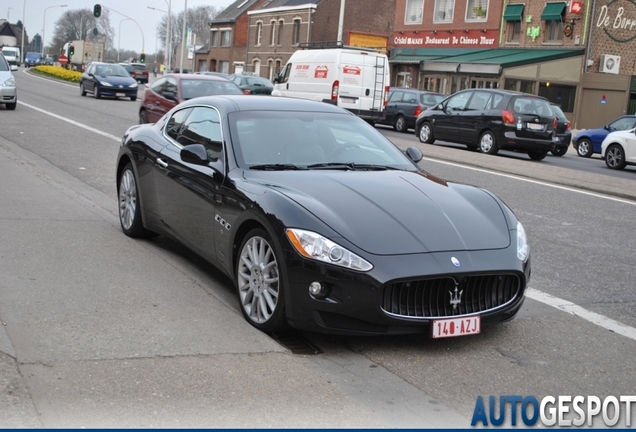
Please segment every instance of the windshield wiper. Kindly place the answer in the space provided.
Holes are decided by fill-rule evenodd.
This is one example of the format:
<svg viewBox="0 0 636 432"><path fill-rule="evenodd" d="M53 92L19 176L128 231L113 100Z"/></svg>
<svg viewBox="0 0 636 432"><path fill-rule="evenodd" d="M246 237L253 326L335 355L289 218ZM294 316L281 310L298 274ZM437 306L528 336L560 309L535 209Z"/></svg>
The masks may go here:
<svg viewBox="0 0 636 432"><path fill-rule="evenodd" d="M371 164L357 164L352 162L350 163L323 163L315 164L307 166L308 169L332 169L355 170L378 170L376 171L385 170L398 170L400 169L392 166L388 166Z"/></svg>
<svg viewBox="0 0 636 432"><path fill-rule="evenodd" d="M271 171L292 170L305 170L308 168L298 166L293 164L263 164L259 165L249 166L250 169L259 170Z"/></svg>

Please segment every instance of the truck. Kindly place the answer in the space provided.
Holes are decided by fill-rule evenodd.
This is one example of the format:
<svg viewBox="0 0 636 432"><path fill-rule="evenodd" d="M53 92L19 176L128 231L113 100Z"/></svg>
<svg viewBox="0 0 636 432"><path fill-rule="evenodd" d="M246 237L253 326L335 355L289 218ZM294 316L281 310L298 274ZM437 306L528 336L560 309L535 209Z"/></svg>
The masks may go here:
<svg viewBox="0 0 636 432"><path fill-rule="evenodd" d="M386 54L375 50L343 46L335 48L327 48L308 46L307 49L301 49L294 52L281 72L274 77L274 88L271 95L308 99L330 103L346 109L372 124L381 119L388 97L390 83L389 64Z"/></svg>
<svg viewBox="0 0 636 432"><path fill-rule="evenodd" d="M9 65L16 65L19 67L21 64L21 57L20 48L6 46L1 48L2 53Z"/></svg>
<svg viewBox="0 0 636 432"><path fill-rule="evenodd" d="M66 63L71 70L83 71L87 64L94 61L103 61L104 51L104 42L89 42L81 40L74 40L63 45L62 52L63 56L71 61ZM71 55L71 46L73 52Z"/></svg>

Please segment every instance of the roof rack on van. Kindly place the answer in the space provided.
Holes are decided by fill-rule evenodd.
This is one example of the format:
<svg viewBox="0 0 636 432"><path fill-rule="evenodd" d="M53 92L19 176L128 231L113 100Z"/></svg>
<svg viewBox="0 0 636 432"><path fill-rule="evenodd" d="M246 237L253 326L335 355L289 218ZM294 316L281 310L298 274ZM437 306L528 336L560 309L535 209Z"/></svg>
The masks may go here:
<svg viewBox="0 0 636 432"><path fill-rule="evenodd" d="M311 42L301 43L297 46L301 49L329 49L336 48L353 49L363 51L378 52L382 52L382 49L378 49L367 47L351 46L345 45L340 41L322 41L320 42Z"/></svg>

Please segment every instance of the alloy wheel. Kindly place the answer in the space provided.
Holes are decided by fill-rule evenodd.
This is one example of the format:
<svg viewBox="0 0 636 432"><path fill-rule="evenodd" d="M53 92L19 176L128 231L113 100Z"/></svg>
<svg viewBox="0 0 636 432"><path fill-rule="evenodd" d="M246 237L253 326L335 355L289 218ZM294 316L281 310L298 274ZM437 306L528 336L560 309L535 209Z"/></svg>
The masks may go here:
<svg viewBox="0 0 636 432"><path fill-rule="evenodd" d="M121 176L119 192L119 214L121 223L125 230L130 230L133 225L135 217L137 204L137 190L134 175L129 169L126 169Z"/></svg>

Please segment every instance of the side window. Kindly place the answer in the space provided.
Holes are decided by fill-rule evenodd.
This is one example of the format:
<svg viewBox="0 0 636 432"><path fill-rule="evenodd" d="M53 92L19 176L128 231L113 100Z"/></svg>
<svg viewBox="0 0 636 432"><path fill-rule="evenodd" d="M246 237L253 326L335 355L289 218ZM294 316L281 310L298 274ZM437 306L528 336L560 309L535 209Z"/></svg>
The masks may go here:
<svg viewBox="0 0 636 432"><path fill-rule="evenodd" d="M176 97L177 91L177 84L175 79L171 77L166 79L166 83L163 89L162 88L163 92L171 92L175 94Z"/></svg>
<svg viewBox="0 0 636 432"><path fill-rule="evenodd" d="M417 103L417 97L415 93L409 92L405 92L403 98L402 97L402 102L414 104Z"/></svg>
<svg viewBox="0 0 636 432"><path fill-rule="evenodd" d="M156 93L161 94L162 92L163 87L165 84L167 80L166 78L161 78L157 80L151 85L151 90Z"/></svg>
<svg viewBox="0 0 636 432"><path fill-rule="evenodd" d="M634 119L630 118L621 118L609 124L609 129L612 131L618 131L627 130L632 128L634 124Z"/></svg>
<svg viewBox="0 0 636 432"><path fill-rule="evenodd" d="M192 110L192 108L177 111L172 115L168 121L166 126L165 133L171 138L176 141L178 141L179 134L183 126L186 119Z"/></svg>
<svg viewBox="0 0 636 432"><path fill-rule="evenodd" d="M503 102L504 98L503 95L499 94L494 94L492 97L492 104L491 109L503 109Z"/></svg>
<svg viewBox="0 0 636 432"><path fill-rule="evenodd" d="M400 91L394 91L391 95L389 99L389 101L390 103L401 102L404 92Z"/></svg>
<svg viewBox="0 0 636 432"><path fill-rule="evenodd" d="M462 93L454 96L449 99L446 106L447 109L458 110L464 110L466 106L468 100L472 92L465 92L467 93Z"/></svg>
<svg viewBox="0 0 636 432"><path fill-rule="evenodd" d="M177 140L181 145L200 144L204 146L210 161L217 161L222 152L222 138L219 113L214 109L207 107L195 107L186 120L183 128L182 128Z"/></svg>
<svg viewBox="0 0 636 432"><path fill-rule="evenodd" d="M475 91L468 105L467 110L485 110L490 98L490 93L479 91Z"/></svg>
<svg viewBox="0 0 636 432"><path fill-rule="evenodd" d="M280 81L281 83L285 83L288 81L292 65L291 63L288 63L283 70L280 75L281 79Z"/></svg>

